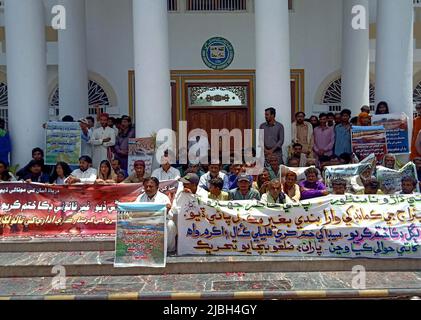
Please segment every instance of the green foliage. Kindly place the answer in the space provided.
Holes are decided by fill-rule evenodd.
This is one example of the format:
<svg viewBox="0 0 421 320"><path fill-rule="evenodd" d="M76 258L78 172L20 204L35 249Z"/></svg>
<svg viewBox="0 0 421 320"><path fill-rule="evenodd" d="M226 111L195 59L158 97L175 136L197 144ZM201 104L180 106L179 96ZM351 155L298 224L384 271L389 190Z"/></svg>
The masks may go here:
<svg viewBox="0 0 421 320"><path fill-rule="evenodd" d="M9 166L9 172L10 172L14 175L16 175L16 173L18 170L20 166L18 165L20 164L15 164L17 165Z"/></svg>

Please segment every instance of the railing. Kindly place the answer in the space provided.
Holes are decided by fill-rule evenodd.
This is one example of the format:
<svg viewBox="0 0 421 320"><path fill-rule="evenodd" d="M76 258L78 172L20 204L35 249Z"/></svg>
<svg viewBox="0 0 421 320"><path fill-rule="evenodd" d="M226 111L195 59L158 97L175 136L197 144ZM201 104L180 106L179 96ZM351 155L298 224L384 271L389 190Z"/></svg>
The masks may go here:
<svg viewBox="0 0 421 320"><path fill-rule="evenodd" d="M342 107L341 104L319 104L317 105L313 105L313 111L312 113L316 114L332 112L335 113L340 112L342 111ZM370 104L370 109L373 113L375 110L375 106L374 104ZM351 115L354 116L356 115Z"/></svg>
<svg viewBox="0 0 421 320"><path fill-rule="evenodd" d="M199 11L247 11L247 0L186 0L186 11L189 12L194 11L192 12Z"/></svg>
<svg viewBox="0 0 421 320"><path fill-rule="evenodd" d="M0 107L0 118L4 120L5 120L5 125L7 130L8 124L8 111L7 107L1 106Z"/></svg>
<svg viewBox="0 0 421 320"><path fill-rule="evenodd" d="M172 12L174 11L178 11L178 0L167 0L168 6L168 11Z"/></svg>

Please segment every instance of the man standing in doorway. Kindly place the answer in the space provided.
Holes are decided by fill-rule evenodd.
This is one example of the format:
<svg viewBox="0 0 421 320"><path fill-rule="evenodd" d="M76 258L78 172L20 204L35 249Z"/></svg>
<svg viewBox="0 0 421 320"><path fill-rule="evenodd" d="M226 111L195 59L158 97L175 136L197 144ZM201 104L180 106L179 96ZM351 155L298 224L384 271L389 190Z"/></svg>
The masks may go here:
<svg viewBox="0 0 421 320"><path fill-rule="evenodd" d="M266 157L273 155L277 156L280 164L283 164L283 160L282 149L284 141L284 126L280 123L275 120L276 112L275 108L271 107L265 110L265 118L266 122L260 125L260 129L264 130L264 153Z"/></svg>

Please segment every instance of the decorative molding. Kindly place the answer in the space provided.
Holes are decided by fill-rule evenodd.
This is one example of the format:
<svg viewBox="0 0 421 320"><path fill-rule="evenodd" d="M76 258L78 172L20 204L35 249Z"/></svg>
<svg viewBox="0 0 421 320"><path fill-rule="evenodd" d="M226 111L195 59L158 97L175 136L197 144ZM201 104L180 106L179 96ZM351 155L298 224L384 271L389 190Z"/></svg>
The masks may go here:
<svg viewBox="0 0 421 320"><path fill-rule="evenodd" d="M217 81L250 82L249 98L251 126L253 130L255 126L255 70L251 69L240 70L171 70L170 72L172 81L176 83L177 92L176 103L177 101L176 112L176 123L186 119L186 106L187 84L192 83L204 83L213 81ZM304 69L291 69L291 80L295 81L299 84L296 88L296 103L295 110L300 111L305 111L305 73ZM133 70L128 70L129 115L134 116L134 101L135 97L134 92L134 85L135 79Z"/></svg>

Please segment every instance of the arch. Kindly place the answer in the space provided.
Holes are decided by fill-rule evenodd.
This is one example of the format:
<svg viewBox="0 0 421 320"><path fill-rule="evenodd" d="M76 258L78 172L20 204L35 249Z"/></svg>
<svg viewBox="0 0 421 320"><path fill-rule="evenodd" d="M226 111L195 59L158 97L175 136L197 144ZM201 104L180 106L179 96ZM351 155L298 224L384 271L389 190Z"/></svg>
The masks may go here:
<svg viewBox="0 0 421 320"><path fill-rule="evenodd" d="M0 69L0 107L8 107L8 96L7 77L5 71Z"/></svg>
<svg viewBox="0 0 421 320"><path fill-rule="evenodd" d="M413 102L414 104L421 103L421 70L414 74L413 83Z"/></svg>
<svg viewBox="0 0 421 320"><path fill-rule="evenodd" d="M321 105L326 104L330 104L341 105L341 85L342 87L341 78L341 71L337 70L326 77L320 85L317 91L315 99L315 104L319 104ZM375 88L374 79L375 79L374 75L370 73L369 79L370 91L370 103L371 105L375 103Z"/></svg>

